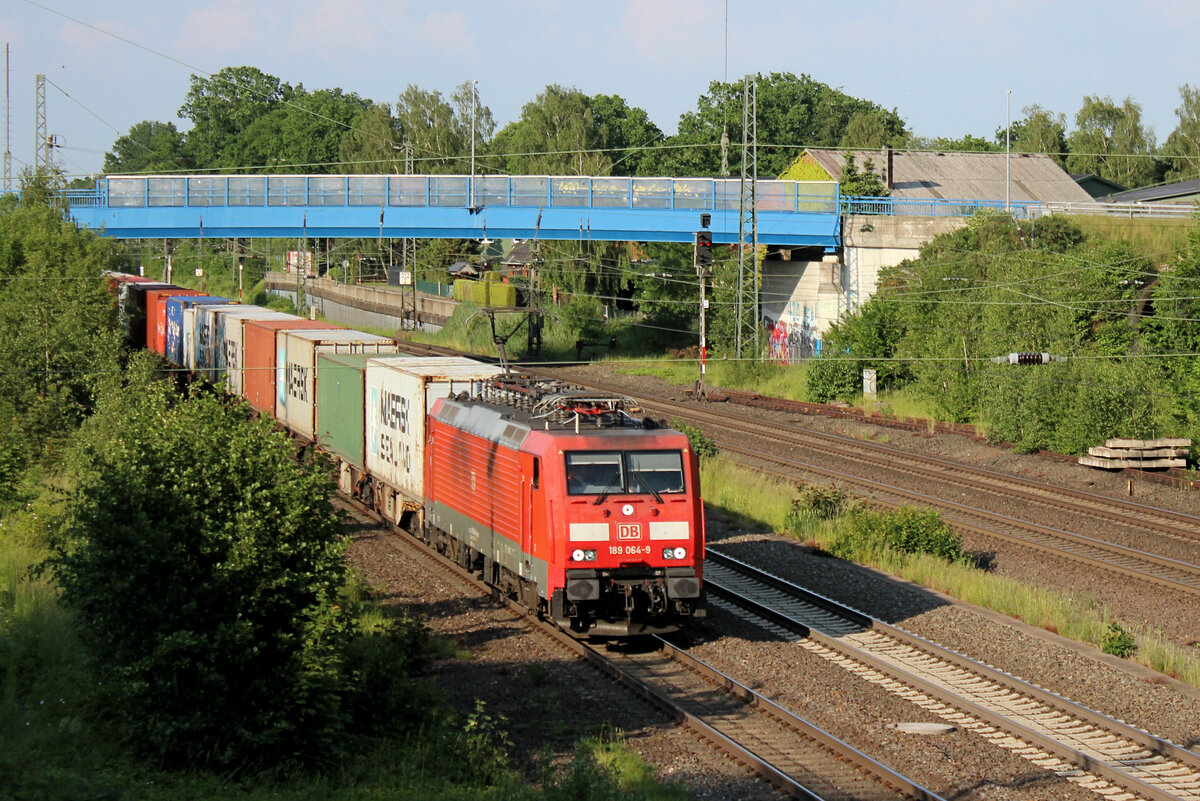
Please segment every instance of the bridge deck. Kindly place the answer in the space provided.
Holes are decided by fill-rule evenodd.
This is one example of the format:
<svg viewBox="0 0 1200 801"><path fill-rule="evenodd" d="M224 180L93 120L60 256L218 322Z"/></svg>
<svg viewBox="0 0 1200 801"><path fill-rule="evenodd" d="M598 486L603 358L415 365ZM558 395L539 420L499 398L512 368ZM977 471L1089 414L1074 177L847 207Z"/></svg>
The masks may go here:
<svg viewBox="0 0 1200 801"><path fill-rule="evenodd" d="M710 214L714 242L729 243L738 240L740 181L734 179L522 176L300 175L232 175L224 176L115 176L99 180L95 189L68 192L72 216L78 223L117 238L273 237L508 238L691 242L702 212ZM760 243L833 249L840 245L839 195L836 182L760 181L756 185Z"/></svg>

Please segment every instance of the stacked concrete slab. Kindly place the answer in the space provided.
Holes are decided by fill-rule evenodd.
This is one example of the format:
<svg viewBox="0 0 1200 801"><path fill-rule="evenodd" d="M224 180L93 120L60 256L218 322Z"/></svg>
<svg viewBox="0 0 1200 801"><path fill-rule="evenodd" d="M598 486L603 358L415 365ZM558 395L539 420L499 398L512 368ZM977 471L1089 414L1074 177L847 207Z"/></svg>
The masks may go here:
<svg viewBox="0 0 1200 801"><path fill-rule="evenodd" d="M1079 464L1105 469L1117 470L1127 468L1143 469L1182 468L1187 466L1187 458L1192 440L1185 438L1164 438L1149 440L1143 440L1115 438L1107 440L1103 447L1090 447L1088 455L1079 457Z"/></svg>

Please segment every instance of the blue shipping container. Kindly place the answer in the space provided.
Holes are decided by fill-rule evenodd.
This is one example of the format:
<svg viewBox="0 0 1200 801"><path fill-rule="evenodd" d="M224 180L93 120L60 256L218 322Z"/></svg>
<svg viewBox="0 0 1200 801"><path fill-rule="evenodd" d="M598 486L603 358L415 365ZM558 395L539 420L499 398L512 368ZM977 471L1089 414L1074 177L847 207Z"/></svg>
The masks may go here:
<svg viewBox="0 0 1200 801"><path fill-rule="evenodd" d="M177 366L184 366L183 339L182 327L183 323L183 309L197 305L220 304L227 304L232 303L231 299L204 295L175 297L168 299L166 315L166 356L169 362Z"/></svg>

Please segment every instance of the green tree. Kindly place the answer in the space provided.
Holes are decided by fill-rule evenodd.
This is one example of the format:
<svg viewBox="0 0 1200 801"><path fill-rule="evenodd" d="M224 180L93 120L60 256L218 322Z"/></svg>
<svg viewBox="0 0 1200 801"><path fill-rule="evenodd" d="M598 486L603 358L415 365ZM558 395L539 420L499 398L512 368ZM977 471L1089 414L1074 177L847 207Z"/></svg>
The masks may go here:
<svg viewBox="0 0 1200 801"><path fill-rule="evenodd" d="M695 343L699 308L699 280L696 273L691 246L672 243L646 243L643 248L647 258L631 265L632 275L633 297L639 311L643 316L648 341L663 346ZM719 258L728 248L718 245L714 247L714 255Z"/></svg>
<svg viewBox="0 0 1200 801"><path fill-rule="evenodd" d="M842 172L839 183L841 195L851 197L886 197L889 192L881 177L875 170L875 166L872 159L866 158L860 170L853 153L846 153L844 158Z"/></svg>
<svg viewBox="0 0 1200 801"><path fill-rule="evenodd" d="M1066 117L1061 114L1055 114L1035 104L1023 108L1024 119L1014 122L1011 127L1011 147L1014 152L1048 154L1061 166L1065 166L1067 152L1066 134ZM1006 134L1006 128L997 128L995 136L996 142L1003 146Z"/></svg>
<svg viewBox="0 0 1200 801"><path fill-rule="evenodd" d="M498 157L503 159L503 170L515 174L588 175L607 175L611 169L612 158L605 150L604 132L593 114L591 98L576 89L551 85L523 107L521 117L501 130L496 136L493 147Z"/></svg>
<svg viewBox="0 0 1200 801"><path fill-rule="evenodd" d="M168 766L230 767L327 760L335 754L341 730L345 655L355 624L338 600L346 575L342 529L329 500L334 487L322 459L296 460L293 444L264 421L248 421L242 409L208 394L179 402L165 382L152 379L152 360L139 357L127 388L113 391L82 433L79 476L49 565L60 583L64 602L79 613L82 637L98 677L105 712L139 751Z"/></svg>
<svg viewBox="0 0 1200 801"><path fill-rule="evenodd" d="M984 138L969 133L956 139L945 137L929 138L915 137L910 140L909 145L912 149L918 150L956 152L1003 152L1003 143L999 145Z"/></svg>
<svg viewBox="0 0 1200 801"><path fill-rule="evenodd" d="M341 173L346 171L341 163L341 141L354 130L355 124L370 104L352 93L346 94L339 90L319 90L310 93L299 85L292 91L289 101L254 119L225 148L226 159L244 169L256 169L266 173Z"/></svg>
<svg viewBox="0 0 1200 801"><path fill-rule="evenodd" d="M121 339L115 324L115 306L101 279L101 272L117 265L114 242L80 230L47 204L50 189L38 176L25 175L19 205L11 197L0 204L0 420L26 440L27 451L33 453L45 439L59 437L73 429L93 408L99 378L118 368Z"/></svg>
<svg viewBox="0 0 1200 801"><path fill-rule="evenodd" d="M491 110L479 103L477 89L471 81L458 86L448 102L438 91L428 91L411 84L400 95L395 105L395 115L402 137L407 137L414 150L415 172L425 174L466 174L469 170L469 157L471 133L471 97L475 98L474 110L477 158L486 154L494 126Z"/></svg>
<svg viewBox="0 0 1200 801"><path fill-rule="evenodd" d="M843 148L862 149L881 149L888 146L901 147L905 144L903 124L894 111L889 111L879 108L854 112L846 124L845 132L838 146Z"/></svg>
<svg viewBox="0 0 1200 801"><path fill-rule="evenodd" d="M758 170L760 176L773 176L782 173L804 147L837 147L844 141L851 120L860 115L869 115L870 120L860 117L854 128L855 137L871 129L885 142L905 141L908 137L903 120L894 110L887 110L872 102L852 97L804 75L798 77L790 73L757 74L757 132L759 145ZM696 110L684 113L679 120L677 134L666 139L664 146L645 162L641 170L662 175L716 176L721 174L721 144L723 132L727 132L731 143L728 154L729 170L736 174L740 169L744 84L744 79L730 83L712 81L707 94L698 98Z"/></svg>
<svg viewBox="0 0 1200 801"><path fill-rule="evenodd" d="M403 173L404 155L402 149L404 138L397 120L393 117L389 104L372 104L357 117L350 130L342 137L339 147L339 156L346 170L352 173L376 174L385 173Z"/></svg>
<svg viewBox="0 0 1200 801"><path fill-rule="evenodd" d="M1156 163L1153 157L1155 146L1153 130L1143 126L1141 105L1128 98L1119 106L1110 97L1084 96L1082 107L1076 115L1076 129L1068 137L1070 153L1067 159L1067 169L1073 173L1091 173L1128 187L1135 188L1154 183L1158 179Z"/></svg>
<svg viewBox="0 0 1200 801"><path fill-rule="evenodd" d="M610 173L614 175L641 175L651 150L661 144L664 138L661 130L649 117L646 111L639 107L630 107L623 98L617 95L598 95L590 97L590 106L594 120L601 132L601 139L611 161Z"/></svg>
<svg viewBox="0 0 1200 801"><path fill-rule="evenodd" d="M1161 154L1168 159L1169 169L1166 178L1174 181L1192 179L1200 177L1200 88L1185 84L1179 88L1181 102L1175 113L1179 120L1178 125L1165 141Z"/></svg>
<svg viewBox="0 0 1200 801"><path fill-rule="evenodd" d="M111 151L106 153L103 168L104 174L167 173L183 171L191 168L192 164L184 148L184 136L173 124L146 120L133 125L128 133L115 140Z"/></svg>
<svg viewBox="0 0 1200 801"><path fill-rule="evenodd" d="M253 67L226 67L207 78L192 75L188 93L178 113L179 117L190 120L193 126L186 136L187 151L196 166L205 169L242 166L230 153L230 149L243 133L257 120L275 110L292 98L293 90L288 84Z"/></svg>

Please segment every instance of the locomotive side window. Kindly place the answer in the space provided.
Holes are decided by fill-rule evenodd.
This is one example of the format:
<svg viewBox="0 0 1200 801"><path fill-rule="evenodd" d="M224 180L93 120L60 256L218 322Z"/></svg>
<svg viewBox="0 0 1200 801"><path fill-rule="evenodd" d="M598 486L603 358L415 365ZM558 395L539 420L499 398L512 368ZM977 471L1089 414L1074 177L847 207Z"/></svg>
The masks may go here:
<svg viewBox="0 0 1200 801"><path fill-rule="evenodd" d="M581 495L623 493L625 485L623 473L623 462L620 452L585 451L566 453L567 490L569 495Z"/></svg>
<svg viewBox="0 0 1200 801"><path fill-rule="evenodd" d="M685 491L682 453L678 451L637 451L621 452L579 451L565 454L568 495L654 494L681 493Z"/></svg>
<svg viewBox="0 0 1200 801"><path fill-rule="evenodd" d="M535 457L533 461L532 472L532 489L539 489L540 481L540 458Z"/></svg>
<svg viewBox="0 0 1200 801"><path fill-rule="evenodd" d="M680 493L685 491L682 456L679 451L654 452L649 451L634 451L626 453L631 480L630 493Z"/></svg>

